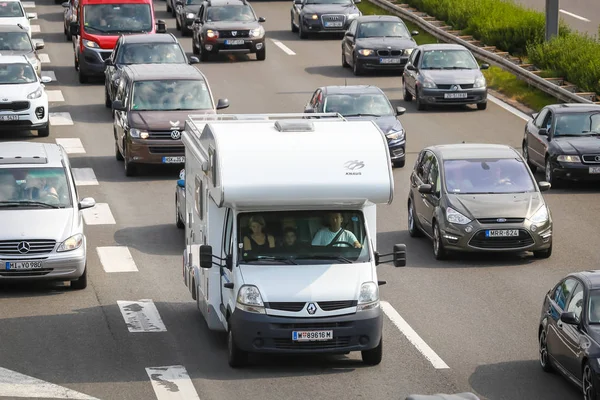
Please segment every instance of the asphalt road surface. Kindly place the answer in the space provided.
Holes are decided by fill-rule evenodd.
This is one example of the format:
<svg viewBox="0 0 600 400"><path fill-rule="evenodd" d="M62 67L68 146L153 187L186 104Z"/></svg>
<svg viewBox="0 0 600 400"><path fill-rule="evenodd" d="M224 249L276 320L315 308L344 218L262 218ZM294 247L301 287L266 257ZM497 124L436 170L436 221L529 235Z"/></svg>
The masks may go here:
<svg viewBox="0 0 600 400"><path fill-rule="evenodd" d="M600 2L593 0L559 0L559 17L565 21L569 26L577 30L593 35L597 35L600 23ZM518 0L518 2L528 7L545 12L546 6L546 0Z"/></svg>
<svg viewBox="0 0 600 400"><path fill-rule="evenodd" d="M267 18L267 60L256 62L254 56L222 59L198 66L207 76L215 96L231 99L230 113L300 112L317 86L337 84L373 84L383 88L394 104L408 108L401 119L408 132L408 157L405 169L395 169L395 202L378 208L378 246L383 252L395 243L408 244L408 267L396 269L389 265L379 266L380 279L389 281L380 291L386 303L384 361L377 367L362 366L359 353L341 357L255 358L253 368L230 370L226 360L226 344L222 337L209 331L182 283L181 268L184 234L175 227L174 192L179 168L149 169L143 177L125 178L122 163L115 160L110 110L105 109L102 83L79 85L73 65L73 48L63 35L62 8L46 0L34 4L39 19L33 21L41 30L33 36L46 42L44 72L53 72L57 80L47 85L53 99L51 110L54 114L50 138L41 139L27 133L6 135L3 140L58 141L68 147L79 178L79 197L93 196L100 204L87 215L89 287L74 293L58 285L5 285L0 288L0 398L29 397L117 399L182 399L223 400L245 398L265 400L294 399L404 399L408 394L471 391L491 400L555 399L563 400L580 399L580 391L560 377L543 373L537 362L537 325L544 293L568 272L597 267L598 190L593 186L576 185L545 194L555 221L554 254L549 260L533 260L532 256L474 256L442 262L434 261L429 240L409 238L406 229L406 204L409 173L418 151L426 145L462 142L502 143L520 147L525 120L492 102L486 111L461 108L417 112L414 104L401 101L401 79L397 75L356 77L341 67L339 37L302 40L290 32L290 2L254 3L258 15ZM165 2L156 2L157 17L166 19L172 32L176 22L165 13ZM191 38L180 39L185 49L191 54ZM122 269L132 272L106 272Z"/></svg>

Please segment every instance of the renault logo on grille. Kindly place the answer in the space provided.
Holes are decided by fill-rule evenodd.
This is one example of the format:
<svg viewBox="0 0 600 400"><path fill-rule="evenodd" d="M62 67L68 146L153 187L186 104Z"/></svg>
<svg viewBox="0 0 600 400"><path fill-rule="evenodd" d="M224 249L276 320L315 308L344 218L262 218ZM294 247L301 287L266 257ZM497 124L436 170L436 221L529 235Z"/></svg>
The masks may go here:
<svg viewBox="0 0 600 400"><path fill-rule="evenodd" d="M172 130L171 133L171 138L174 140L180 139L181 135L181 133L177 130Z"/></svg>
<svg viewBox="0 0 600 400"><path fill-rule="evenodd" d="M506 222L506 219L504 218L499 218L496 220L498 223L502 223Z"/></svg>
<svg viewBox="0 0 600 400"><path fill-rule="evenodd" d="M311 315L315 314L315 313L317 309L315 304L310 302L307 308L308 313Z"/></svg>
<svg viewBox="0 0 600 400"><path fill-rule="evenodd" d="M455 91L457 91L459 89L457 85L453 85L451 89Z"/></svg>
<svg viewBox="0 0 600 400"><path fill-rule="evenodd" d="M17 250L22 254L28 253L30 250L30 245L28 242L22 241L24 242L20 242L17 246Z"/></svg>

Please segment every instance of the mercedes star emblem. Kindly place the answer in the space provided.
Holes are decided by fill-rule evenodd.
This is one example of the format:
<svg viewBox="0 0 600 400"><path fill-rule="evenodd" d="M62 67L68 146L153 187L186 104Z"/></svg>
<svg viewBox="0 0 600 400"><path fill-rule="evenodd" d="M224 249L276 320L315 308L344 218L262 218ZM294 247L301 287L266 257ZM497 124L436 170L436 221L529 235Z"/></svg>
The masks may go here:
<svg viewBox="0 0 600 400"><path fill-rule="evenodd" d="M174 140L180 139L181 135L180 131L176 130L172 130L171 133L171 138Z"/></svg>
<svg viewBox="0 0 600 400"><path fill-rule="evenodd" d="M311 315L316 314L314 313L318 310L317 309L314 303L309 303L308 307L307 308L308 313Z"/></svg>
<svg viewBox="0 0 600 400"><path fill-rule="evenodd" d="M19 243L18 242L17 248L18 252L22 254L28 253L30 250L30 244L27 242L23 241Z"/></svg>

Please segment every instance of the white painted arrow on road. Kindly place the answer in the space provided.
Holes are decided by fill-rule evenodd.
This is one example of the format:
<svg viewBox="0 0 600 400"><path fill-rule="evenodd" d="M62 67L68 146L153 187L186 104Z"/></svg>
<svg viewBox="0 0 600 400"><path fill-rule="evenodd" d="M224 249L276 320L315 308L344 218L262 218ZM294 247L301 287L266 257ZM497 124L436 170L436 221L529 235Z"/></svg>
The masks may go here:
<svg viewBox="0 0 600 400"><path fill-rule="evenodd" d="M79 392L26 375L0 367L0 397L35 398L70 399L87 400L99 400L95 398Z"/></svg>

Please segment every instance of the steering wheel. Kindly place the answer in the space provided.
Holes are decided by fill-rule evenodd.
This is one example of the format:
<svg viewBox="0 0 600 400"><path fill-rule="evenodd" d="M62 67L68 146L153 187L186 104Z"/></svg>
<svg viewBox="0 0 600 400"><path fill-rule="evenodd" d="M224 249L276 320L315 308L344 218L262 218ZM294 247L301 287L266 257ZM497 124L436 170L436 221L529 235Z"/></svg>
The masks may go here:
<svg viewBox="0 0 600 400"><path fill-rule="evenodd" d="M355 245L349 242L343 241L335 241L337 242L332 242L327 245L326 247L331 247L336 244L343 244L353 248L354 246Z"/></svg>

